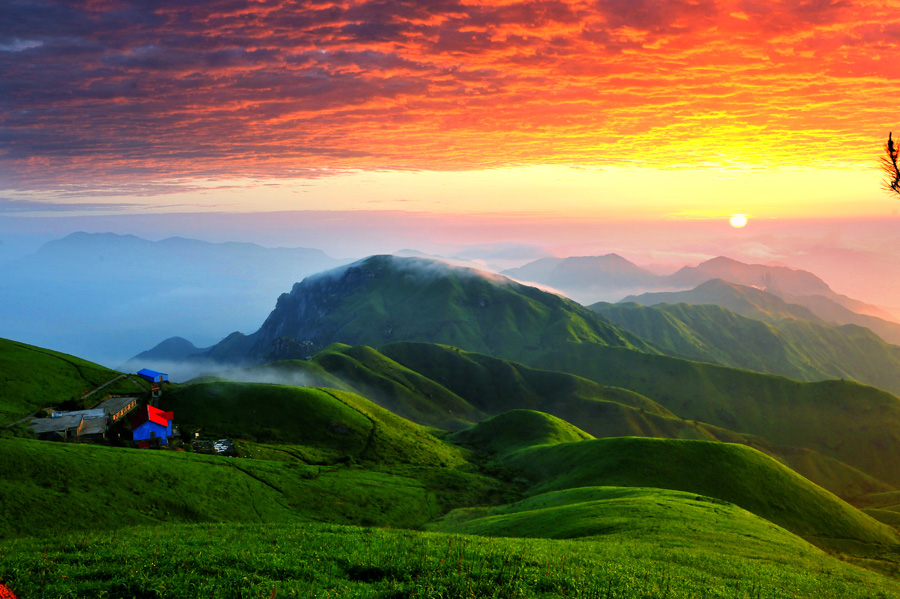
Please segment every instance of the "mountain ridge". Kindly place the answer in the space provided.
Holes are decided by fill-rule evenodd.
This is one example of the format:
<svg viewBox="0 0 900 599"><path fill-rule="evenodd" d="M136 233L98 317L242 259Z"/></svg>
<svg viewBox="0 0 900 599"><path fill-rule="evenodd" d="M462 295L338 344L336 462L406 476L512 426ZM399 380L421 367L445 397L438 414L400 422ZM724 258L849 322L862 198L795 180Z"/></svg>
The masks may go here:
<svg viewBox="0 0 900 599"><path fill-rule="evenodd" d="M524 285L502 276L425 259L378 255L369 257L347 266L309 276L279 297L275 308L255 333L248 335L234 334L211 348L203 357L226 363L258 363L282 359L305 358L334 342L377 347L395 340L415 339L447 344L490 355L501 355L514 359L537 356L548 348L567 340L582 340L657 352L655 348L577 303L557 295Z"/></svg>

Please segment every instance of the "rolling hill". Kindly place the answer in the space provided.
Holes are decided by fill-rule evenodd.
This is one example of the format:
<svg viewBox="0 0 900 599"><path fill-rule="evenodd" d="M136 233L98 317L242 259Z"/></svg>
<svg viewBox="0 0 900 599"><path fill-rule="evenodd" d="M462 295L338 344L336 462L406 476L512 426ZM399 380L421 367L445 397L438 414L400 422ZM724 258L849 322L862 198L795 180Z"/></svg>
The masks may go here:
<svg viewBox="0 0 900 599"><path fill-rule="evenodd" d="M32 413L39 408L79 399L83 394L117 378L121 373L70 355L6 339L0 339L0 426ZM108 388L108 392L144 390L125 378L114 387Z"/></svg>
<svg viewBox="0 0 900 599"><path fill-rule="evenodd" d="M458 466L464 462L458 451L435 438L423 427L404 419L356 394L337 390L254 383L211 382L181 386L165 394L160 405L163 409L177 411L179 426L184 431L202 430L204 436L231 437L277 446L300 457L304 462L329 464L350 459L383 463L409 463L421 465Z"/></svg>
<svg viewBox="0 0 900 599"><path fill-rule="evenodd" d="M130 596L182 596L187 587L208 596L277 595L302 585L347 596L409 594L415 589L454 596L527 593L549 597L589 590L595 594L692 596L699 581L725 598L768 595L861 597L900 587L891 579L848 566L812 547L803 538L851 562L887 572L896 568L898 533L749 447L709 441L627 438L598 439L569 421L530 409L514 409L450 434L409 422L351 390L356 386L378 392L400 405L413 401L421 413L435 418L445 400L474 415L518 404L564 408L599 429L669 422L687 431L742 435L699 422L686 422L649 397L567 374L550 372L437 344L395 343L381 349L335 345L310 361L288 361L240 371L254 375L336 382L345 390L211 380L168 387L161 405L174 411L181 431L235 438L244 457L236 458L0 438L0 576L18 593ZM890 513L894 494L869 494L869 509ZM662 360L671 358L585 343L575 345ZM457 535L371 528L427 526ZM828 466L809 451L797 449L797 459ZM471 534L530 537L528 546L521 540L485 539ZM830 426L831 411L824 409L820 426ZM888 421L891 409L872 405ZM871 388L857 386L867 402ZM676 359L679 365L710 366ZM845 402L840 388L834 403Z"/></svg>
<svg viewBox="0 0 900 599"><path fill-rule="evenodd" d="M590 307L614 322L649 341L670 355L785 376L806 381L849 378L900 394L900 347L888 344L868 329L852 325L834 326L817 319L777 318L772 314L784 314L785 310L776 309L763 311L763 302L755 302L766 322L742 316L718 305L707 304L695 305L686 303L643 306L635 303L597 304ZM766 293L717 281L703 284L707 287L726 288L755 299ZM772 295L769 307L779 300Z"/></svg>
<svg viewBox="0 0 900 599"><path fill-rule="evenodd" d="M417 527L452 508L484 502L488 492L502 496L496 481L455 469L421 467L413 471L401 468L351 468L347 466L311 466L295 460L238 459L170 451L139 451L82 444L61 444L0 437L0 495L0 539L25 536L51 536L74 531L93 535L104 529L184 523L240 522L249 523L292 523L318 521L352 524Z"/></svg>
<svg viewBox="0 0 900 599"><path fill-rule="evenodd" d="M383 347L380 352L367 347L332 346L309 361L286 361L264 366L221 372L217 375L235 380L320 386L353 391L404 417L420 424L451 430L457 430L511 410L538 410L569 422L596 437L640 436L682 439L702 439L747 444L774 457L835 494L849 499L894 488L859 470L812 449L775 443L759 436L741 433L697 420L682 419L649 398L625 389L605 386L590 380L564 373L536 369L520 364L440 345L398 342Z"/></svg>
<svg viewBox="0 0 900 599"><path fill-rule="evenodd" d="M836 380L806 383L773 375L621 349L588 344L572 344L558 347L554 355L545 355L543 367L572 373L607 385L627 388L653 399L682 419L702 421L723 428L761 437L776 445L807 448L834 458L892 485L900 485L900 418L900 399L885 391L851 381Z"/></svg>
<svg viewBox="0 0 900 599"><path fill-rule="evenodd" d="M630 438L618 438L534 446L506 453L502 461L531 479L534 485L529 492L537 493L602 485L609 486L648 487L688 492L733 503L818 545L839 548L845 540L896 547L900 541L900 533L864 514L771 458L746 446L702 441Z"/></svg>

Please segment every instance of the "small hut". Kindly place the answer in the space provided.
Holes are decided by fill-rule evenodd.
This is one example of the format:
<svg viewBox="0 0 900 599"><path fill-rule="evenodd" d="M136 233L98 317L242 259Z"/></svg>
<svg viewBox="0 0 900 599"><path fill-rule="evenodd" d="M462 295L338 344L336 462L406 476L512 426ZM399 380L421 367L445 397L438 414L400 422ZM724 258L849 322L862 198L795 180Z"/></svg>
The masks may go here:
<svg viewBox="0 0 900 599"><path fill-rule="evenodd" d="M155 407L148 405L132 414L131 420L133 439L135 442L146 441L158 438L160 439L160 444L166 445L168 438L172 436L172 422L174 417L172 412L166 412Z"/></svg>

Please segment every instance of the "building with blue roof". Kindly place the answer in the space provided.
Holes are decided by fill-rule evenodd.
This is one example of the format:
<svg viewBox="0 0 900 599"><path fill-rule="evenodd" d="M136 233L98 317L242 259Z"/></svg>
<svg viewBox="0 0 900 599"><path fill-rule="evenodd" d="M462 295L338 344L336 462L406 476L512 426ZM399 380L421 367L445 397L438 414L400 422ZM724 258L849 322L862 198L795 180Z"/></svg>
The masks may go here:
<svg viewBox="0 0 900 599"><path fill-rule="evenodd" d="M167 374L144 368L137 372L137 375L146 380L152 383L168 382L169 379Z"/></svg>

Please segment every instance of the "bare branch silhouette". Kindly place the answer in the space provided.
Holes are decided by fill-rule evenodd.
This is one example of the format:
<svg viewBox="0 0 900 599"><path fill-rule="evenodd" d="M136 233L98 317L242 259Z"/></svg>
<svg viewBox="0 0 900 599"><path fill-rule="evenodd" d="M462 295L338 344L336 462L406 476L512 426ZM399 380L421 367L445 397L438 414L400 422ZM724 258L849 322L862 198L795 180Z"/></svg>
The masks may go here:
<svg viewBox="0 0 900 599"><path fill-rule="evenodd" d="M886 173L887 177L884 183L886 190L900 194L900 167L898 167L898 158L900 158L900 147L893 142L891 132L885 146L885 154L882 155L881 160L882 170Z"/></svg>

